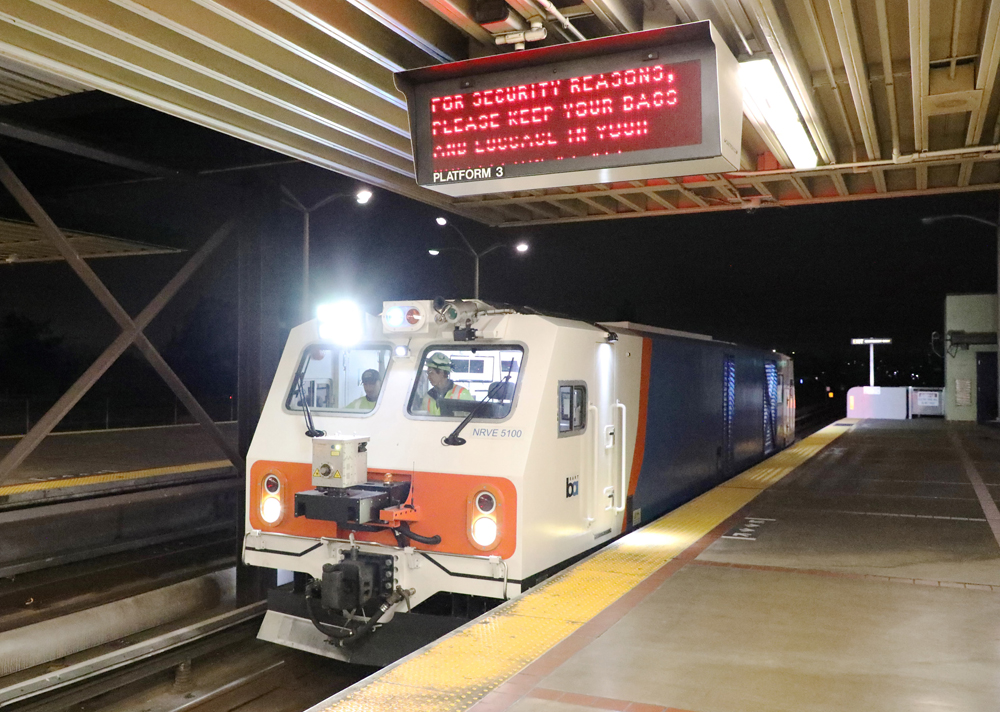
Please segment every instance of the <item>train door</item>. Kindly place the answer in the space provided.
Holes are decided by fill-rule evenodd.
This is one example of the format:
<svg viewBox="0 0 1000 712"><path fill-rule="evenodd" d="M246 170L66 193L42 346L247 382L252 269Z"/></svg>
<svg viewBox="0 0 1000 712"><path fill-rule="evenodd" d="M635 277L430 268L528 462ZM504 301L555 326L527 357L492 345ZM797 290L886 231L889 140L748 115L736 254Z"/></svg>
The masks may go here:
<svg viewBox="0 0 1000 712"><path fill-rule="evenodd" d="M765 456L771 453L778 447L778 410L779 376L776 361L765 361L764 365L763 414L763 428L764 432L763 449Z"/></svg>
<svg viewBox="0 0 1000 712"><path fill-rule="evenodd" d="M623 510L626 493L621 488L621 467L624 444L620 435L623 426L621 413L622 409L617 402L616 395L615 361L616 357L615 345L611 343L602 343L597 345L595 357L596 372L588 397L589 443L591 450L590 465L591 475L586 502L587 512L596 539L614 526L617 514Z"/></svg>
<svg viewBox="0 0 1000 712"><path fill-rule="evenodd" d="M728 476L733 474L735 454L734 430L736 406L736 360L734 355L725 354L723 364L722 443L720 454L720 470Z"/></svg>

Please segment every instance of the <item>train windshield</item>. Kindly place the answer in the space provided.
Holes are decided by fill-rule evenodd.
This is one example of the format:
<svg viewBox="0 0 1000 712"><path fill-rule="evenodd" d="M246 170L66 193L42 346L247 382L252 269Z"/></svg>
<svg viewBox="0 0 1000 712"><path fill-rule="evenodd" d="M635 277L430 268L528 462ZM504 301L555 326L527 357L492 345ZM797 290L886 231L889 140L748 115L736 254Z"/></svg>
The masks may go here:
<svg viewBox="0 0 1000 712"><path fill-rule="evenodd" d="M523 349L518 346L505 345L485 346L458 346L451 344L430 347L424 352L409 404L409 413L420 416L453 417L463 418L477 408L476 418L504 419L511 411L523 360Z"/></svg>
<svg viewBox="0 0 1000 712"><path fill-rule="evenodd" d="M379 399L383 379L390 360L390 348L386 346L365 346L354 348L342 348L330 345L314 345L305 349L285 403L289 410L302 410L303 404L318 412L337 412L362 415L374 409Z"/></svg>

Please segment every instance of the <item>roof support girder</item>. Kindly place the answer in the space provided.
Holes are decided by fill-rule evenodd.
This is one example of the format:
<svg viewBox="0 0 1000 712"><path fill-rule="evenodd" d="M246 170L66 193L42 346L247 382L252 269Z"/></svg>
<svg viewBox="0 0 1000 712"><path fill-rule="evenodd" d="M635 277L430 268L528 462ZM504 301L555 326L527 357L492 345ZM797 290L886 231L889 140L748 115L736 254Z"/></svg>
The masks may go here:
<svg viewBox="0 0 1000 712"><path fill-rule="evenodd" d="M921 151L928 149L928 122L924 110L924 98L929 94L929 42L930 0L908 0L908 11L912 100L914 127L914 150Z"/></svg>
<svg viewBox="0 0 1000 712"><path fill-rule="evenodd" d="M401 2L397 0L347 0L354 6L440 62L450 62L468 58L468 38L434 12L414 2Z"/></svg>
<svg viewBox="0 0 1000 712"><path fill-rule="evenodd" d="M347 0L271 0L275 5L321 31L392 72L421 67L436 63L438 59L413 44L401 40L400 36L384 25L354 6ZM232 7L258 0L214 0Z"/></svg>
<svg viewBox="0 0 1000 712"><path fill-rule="evenodd" d="M420 3L463 32L477 41L492 48L495 47L492 35L473 19L473 0L419 0Z"/></svg>
<svg viewBox="0 0 1000 712"><path fill-rule="evenodd" d="M866 63L860 33L851 0L829 0L830 9L837 35L843 60L854 102L864 144L869 159L881 159L881 153L874 116Z"/></svg>
<svg viewBox="0 0 1000 712"><path fill-rule="evenodd" d="M980 102L972 112L969 121L965 145L972 146L980 142L985 125L987 112L995 88L1000 62L1000 0L990 0L984 28L981 34L982 42L976 77L976 89L982 91Z"/></svg>
<svg viewBox="0 0 1000 712"><path fill-rule="evenodd" d="M125 43L54 15L50 27L28 24L23 18L0 11L0 23L5 23L0 45L7 53L23 61L73 78L92 87L222 130L238 137L261 143L260 138L250 138L233 127L246 128L271 138L296 135L311 142L382 166L403 175L412 175L412 163L398 154L383 153L349 134L341 135L289 110L281 111L236 89L226 86L166 59L149 56L147 52L129 46ZM73 31L76 24L76 37L68 38L65 34ZM109 52L109 44L117 47L116 55ZM211 117L214 121L206 122L203 117ZM125 61L131 55L133 62Z"/></svg>
<svg viewBox="0 0 1000 712"><path fill-rule="evenodd" d="M635 32L643 29L643 4L634 2L630 0L583 0L584 3L601 22L613 32L617 33L626 32Z"/></svg>

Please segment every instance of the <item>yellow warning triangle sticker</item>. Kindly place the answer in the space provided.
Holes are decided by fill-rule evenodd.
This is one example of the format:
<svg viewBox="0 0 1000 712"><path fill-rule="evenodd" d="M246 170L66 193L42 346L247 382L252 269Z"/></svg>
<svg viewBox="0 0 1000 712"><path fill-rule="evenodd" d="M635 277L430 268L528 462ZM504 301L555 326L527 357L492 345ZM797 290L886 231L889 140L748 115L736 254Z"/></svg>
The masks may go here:
<svg viewBox="0 0 1000 712"><path fill-rule="evenodd" d="M338 469L334 474L334 478L341 478L341 474Z"/></svg>

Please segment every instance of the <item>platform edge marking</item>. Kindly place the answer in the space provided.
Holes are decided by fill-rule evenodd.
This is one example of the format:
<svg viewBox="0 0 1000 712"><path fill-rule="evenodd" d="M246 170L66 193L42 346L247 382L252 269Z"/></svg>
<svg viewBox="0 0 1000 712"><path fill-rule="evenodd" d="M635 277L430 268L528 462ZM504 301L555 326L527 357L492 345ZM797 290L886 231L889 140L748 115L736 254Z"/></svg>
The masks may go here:
<svg viewBox="0 0 1000 712"><path fill-rule="evenodd" d="M770 486L816 455L830 443L851 429L833 424L645 526L622 537L585 560L387 668L368 679L311 708L306 712L384 712L391 709L451 711L466 710L555 646L719 526ZM760 468L777 468L781 473L754 487L732 483ZM565 612L570 599L578 599L569 616L538 615L543 611ZM428 673L438 687L427 686ZM597 580L605 583L595 591ZM585 612L590 616L577 621ZM483 654L485 645L491 654Z"/></svg>

